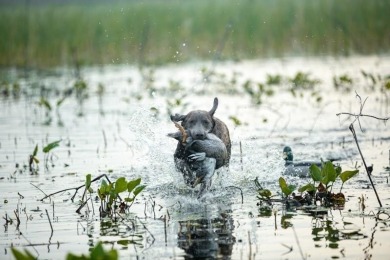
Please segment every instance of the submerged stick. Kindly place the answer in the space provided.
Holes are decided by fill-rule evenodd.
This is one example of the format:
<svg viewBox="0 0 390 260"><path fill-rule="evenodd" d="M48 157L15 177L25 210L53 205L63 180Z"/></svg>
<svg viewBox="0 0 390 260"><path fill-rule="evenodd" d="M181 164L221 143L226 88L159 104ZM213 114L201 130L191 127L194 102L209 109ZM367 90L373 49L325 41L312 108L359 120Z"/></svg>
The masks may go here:
<svg viewBox="0 0 390 260"><path fill-rule="evenodd" d="M51 221L48 213L47 209L45 209L48 220L51 228L51 237L49 238L51 238L53 234L53 229ZM50 239L49 240L50 243Z"/></svg>
<svg viewBox="0 0 390 260"><path fill-rule="evenodd" d="M17 220L17 223L16 228L19 229L20 223L19 212L18 214L17 210L14 210L14 213Z"/></svg>
<svg viewBox="0 0 390 260"><path fill-rule="evenodd" d="M39 200L42 201L47 198L51 198L50 197L59 193L60 193L71 190L76 190L74 195L72 196L71 200L73 201L79 189L83 188L85 186L85 182L84 184L77 187L69 188L58 191L47 195L41 199ZM96 177L92 180L91 179L91 183L100 179L104 176L111 185L111 182L106 174L103 174ZM34 185L33 185L33 186L37 187Z"/></svg>
<svg viewBox="0 0 390 260"><path fill-rule="evenodd" d="M380 206L381 208L382 206L382 204L379 197L373 182L371 176L371 171L369 171L369 170L366 163L360 148L357 138L354 127L353 128L353 123L352 123L349 128L352 133L357 146L359 152L366 170L369 180L374 191L377 199Z"/></svg>
<svg viewBox="0 0 390 260"><path fill-rule="evenodd" d="M306 259L304 256L299 240L295 230L294 226L292 226L292 231L293 229L295 239L299 249L299 251L301 255L302 259L306 260L304 259Z"/></svg>

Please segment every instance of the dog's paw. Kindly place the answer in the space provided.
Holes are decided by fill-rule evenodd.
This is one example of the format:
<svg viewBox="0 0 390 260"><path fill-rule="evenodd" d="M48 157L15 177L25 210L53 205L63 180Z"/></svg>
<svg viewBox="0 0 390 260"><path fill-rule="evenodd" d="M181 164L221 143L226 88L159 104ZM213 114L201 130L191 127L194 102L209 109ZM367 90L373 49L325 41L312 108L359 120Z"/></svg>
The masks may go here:
<svg viewBox="0 0 390 260"><path fill-rule="evenodd" d="M188 156L188 160L191 162L197 161L201 161L205 160L206 156L206 153L202 152L198 153L195 153Z"/></svg>

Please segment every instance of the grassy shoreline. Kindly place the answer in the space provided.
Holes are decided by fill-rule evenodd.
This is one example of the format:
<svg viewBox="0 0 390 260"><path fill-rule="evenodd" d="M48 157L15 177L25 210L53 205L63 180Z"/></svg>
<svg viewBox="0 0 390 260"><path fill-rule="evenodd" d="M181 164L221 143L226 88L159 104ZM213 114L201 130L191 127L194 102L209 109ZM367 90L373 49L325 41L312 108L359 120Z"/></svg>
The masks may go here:
<svg viewBox="0 0 390 260"><path fill-rule="evenodd" d="M223 0L209 1L205 0L193 1L168 0L164 1L152 0L108 3L100 2L93 4L70 2L59 4L36 4L32 1L21 4L1 4L0 12L0 66L13 66L46 67L77 64L83 65L106 64L159 64L204 59L242 59L268 57L319 55L346 56L356 54L389 54L390 46L390 17L387 12L390 8L390 1L382 0L370 1L360 0L330 1L290 0L245 0L237 1Z"/></svg>

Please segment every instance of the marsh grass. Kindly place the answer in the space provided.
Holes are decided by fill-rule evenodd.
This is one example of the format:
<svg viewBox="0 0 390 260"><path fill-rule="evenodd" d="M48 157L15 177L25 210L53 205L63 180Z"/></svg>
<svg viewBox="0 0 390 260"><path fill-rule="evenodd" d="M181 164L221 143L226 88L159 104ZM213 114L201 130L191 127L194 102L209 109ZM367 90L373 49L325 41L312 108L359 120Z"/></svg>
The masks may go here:
<svg viewBox="0 0 390 260"><path fill-rule="evenodd" d="M54 4L31 1L20 1L10 4L0 3L0 66L22 66L45 67L56 65L74 65L118 63L159 64L170 62L179 62L197 59L239 59L260 57L302 55L319 55L388 54L389 47L390 21L390 2L386 0L367 1L363 0L329 1L291 0L240 0L236 1L226 0L210 1L206 0L188 1L168 0L164 1L152 0L150 1L111 1L107 2L99 1L89 5L87 1L71 1Z"/></svg>

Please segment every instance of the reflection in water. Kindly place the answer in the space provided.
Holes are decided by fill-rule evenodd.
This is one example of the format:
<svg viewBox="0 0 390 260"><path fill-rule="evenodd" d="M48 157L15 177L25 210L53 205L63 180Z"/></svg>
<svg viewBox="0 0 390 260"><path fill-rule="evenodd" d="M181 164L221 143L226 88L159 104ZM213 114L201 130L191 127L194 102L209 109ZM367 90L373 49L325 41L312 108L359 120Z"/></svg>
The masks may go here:
<svg viewBox="0 0 390 260"><path fill-rule="evenodd" d="M315 218L313 221L312 229L313 241L317 241L325 240L329 242L328 246L331 248L339 248L339 241L344 240L358 240L363 239L368 237L363 234L359 227L351 222L343 221L339 223L329 218L325 219Z"/></svg>
<svg viewBox="0 0 390 260"><path fill-rule="evenodd" d="M141 247L144 235L143 236L144 230L138 231L137 225L131 221L127 223L124 221L118 221L116 222L109 219L100 221L100 240L107 243L116 243L122 246L122 248L126 248L130 245L137 246ZM146 245L149 246L151 245Z"/></svg>
<svg viewBox="0 0 390 260"><path fill-rule="evenodd" d="M221 214L221 216L216 218L206 218L184 221L179 221L180 227L178 234L178 246L186 251L186 259L189 258L223 258L231 256L234 243L235 243L235 238L232 234L234 227L233 220L230 215L225 214Z"/></svg>

